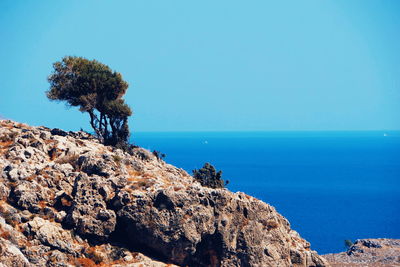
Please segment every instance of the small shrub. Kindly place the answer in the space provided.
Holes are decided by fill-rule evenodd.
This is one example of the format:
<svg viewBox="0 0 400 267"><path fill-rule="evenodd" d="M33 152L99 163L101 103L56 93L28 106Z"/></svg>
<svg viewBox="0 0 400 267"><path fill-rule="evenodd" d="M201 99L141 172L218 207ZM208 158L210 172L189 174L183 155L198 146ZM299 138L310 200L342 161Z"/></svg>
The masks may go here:
<svg viewBox="0 0 400 267"><path fill-rule="evenodd" d="M204 186L212 188L224 188L226 184L227 185L222 178L222 171L217 172L214 166L209 163L205 163L205 164L201 169L197 170L193 170L193 177Z"/></svg>
<svg viewBox="0 0 400 267"><path fill-rule="evenodd" d="M352 247L354 243L350 240L346 239L345 241L344 239L344 244L346 248L346 249L350 249L351 245Z"/></svg>
<svg viewBox="0 0 400 267"><path fill-rule="evenodd" d="M127 142L120 142L115 145L115 148L123 150L123 151L128 153L132 155L133 151L132 153L133 150L136 146L132 144L130 144Z"/></svg>
<svg viewBox="0 0 400 267"><path fill-rule="evenodd" d="M151 159L150 154L140 149L133 149L131 154L131 155L136 157L142 160L147 161Z"/></svg>
<svg viewBox="0 0 400 267"><path fill-rule="evenodd" d="M156 156L157 159L160 160L164 159L166 156L166 154L160 152L160 151L155 150L152 152L154 156Z"/></svg>

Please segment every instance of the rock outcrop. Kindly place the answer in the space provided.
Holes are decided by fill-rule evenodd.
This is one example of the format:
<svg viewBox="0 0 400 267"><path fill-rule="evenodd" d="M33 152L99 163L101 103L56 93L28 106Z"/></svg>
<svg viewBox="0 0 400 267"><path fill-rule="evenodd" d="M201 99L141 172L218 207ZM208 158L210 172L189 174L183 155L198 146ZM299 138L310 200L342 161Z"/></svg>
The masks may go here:
<svg viewBox="0 0 400 267"><path fill-rule="evenodd" d="M400 266L400 239L387 239L381 238L379 239L362 239L356 240L352 246L345 252L324 255L325 258L331 263L332 267L339 267L343 266L350 267L396 267Z"/></svg>
<svg viewBox="0 0 400 267"><path fill-rule="evenodd" d="M0 121L0 262L7 266L60 266L175 266L328 266L326 260L310 249L310 244L291 229L288 221L269 205L243 193L233 193L226 189L214 189L203 187L184 171L166 163L142 148L135 148L129 154L115 148L104 146L85 132L66 132L59 129L49 129L45 127L32 127L10 121Z"/></svg>

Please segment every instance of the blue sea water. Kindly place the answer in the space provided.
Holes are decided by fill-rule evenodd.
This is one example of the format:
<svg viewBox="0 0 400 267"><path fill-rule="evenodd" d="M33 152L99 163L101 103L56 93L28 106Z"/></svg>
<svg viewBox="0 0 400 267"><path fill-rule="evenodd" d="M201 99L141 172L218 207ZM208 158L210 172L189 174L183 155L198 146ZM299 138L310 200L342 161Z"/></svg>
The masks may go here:
<svg viewBox="0 0 400 267"><path fill-rule="evenodd" d="M292 228L299 232L301 236L310 242L313 249L322 254L344 251L344 239L354 240L360 238L400 238L400 132L219 132L195 132L193 133L136 133L133 139L134 143L150 150L158 150L166 154L166 161L190 172L201 167L206 162L210 162L218 169L223 170L223 178L230 181L228 188L233 191L241 191L254 196L272 205L290 221Z"/></svg>

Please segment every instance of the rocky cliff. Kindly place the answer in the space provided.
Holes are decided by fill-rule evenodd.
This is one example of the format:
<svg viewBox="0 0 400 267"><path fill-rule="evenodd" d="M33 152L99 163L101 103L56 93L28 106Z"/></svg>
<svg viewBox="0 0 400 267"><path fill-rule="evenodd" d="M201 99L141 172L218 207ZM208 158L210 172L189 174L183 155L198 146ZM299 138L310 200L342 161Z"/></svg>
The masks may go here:
<svg viewBox="0 0 400 267"><path fill-rule="evenodd" d="M212 189L203 187L184 171L157 159L151 152L137 147L130 154L101 144L84 132L70 132L42 127L32 127L18 123L2 120L0 126L0 264L7 266L220 266L328 266L326 260L310 249L310 244L290 228L289 222L269 205L243 193L233 193L226 189Z"/></svg>
<svg viewBox="0 0 400 267"><path fill-rule="evenodd" d="M381 238L379 239L362 239L356 240L352 246L345 252L325 255L323 256L331 263L332 267L396 267L400 266L400 239L387 239Z"/></svg>

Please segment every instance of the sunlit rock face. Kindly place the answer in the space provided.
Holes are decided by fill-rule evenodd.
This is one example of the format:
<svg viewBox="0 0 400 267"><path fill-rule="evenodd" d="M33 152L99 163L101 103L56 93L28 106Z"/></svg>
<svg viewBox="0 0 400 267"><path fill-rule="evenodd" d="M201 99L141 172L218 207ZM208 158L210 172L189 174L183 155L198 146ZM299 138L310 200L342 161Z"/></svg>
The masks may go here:
<svg viewBox="0 0 400 267"><path fill-rule="evenodd" d="M326 260L310 249L310 244L291 229L288 221L271 206L243 193L233 193L226 189L214 189L203 187L184 171L166 163L142 148L135 148L129 153L103 145L86 132L66 132L59 129L49 129L45 127L34 127L3 120L0 124L0 262L15 262L17 266L92 266L96 264L108 266L216 266L328 266Z"/></svg>

